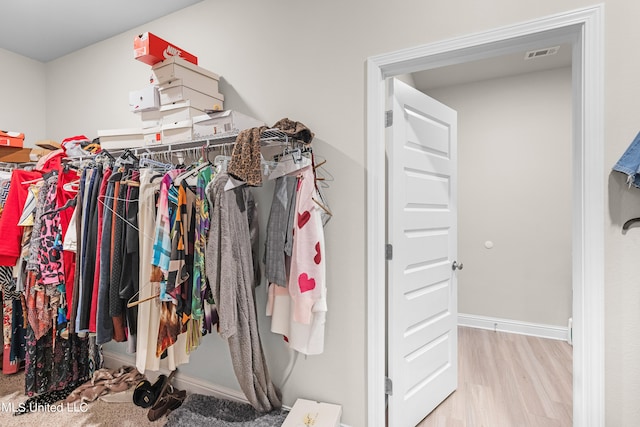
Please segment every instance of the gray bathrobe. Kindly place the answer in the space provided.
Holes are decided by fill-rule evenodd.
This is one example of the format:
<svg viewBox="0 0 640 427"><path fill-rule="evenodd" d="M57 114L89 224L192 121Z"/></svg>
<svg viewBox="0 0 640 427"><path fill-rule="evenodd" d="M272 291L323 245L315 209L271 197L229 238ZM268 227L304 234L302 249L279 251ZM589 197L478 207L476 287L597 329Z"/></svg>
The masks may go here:
<svg viewBox="0 0 640 427"><path fill-rule="evenodd" d="M255 409L262 412L267 412L281 407L281 398L280 393L271 381L262 348L258 328L254 294L254 287L259 284L254 253L258 236L256 207L249 189L245 186L226 191L224 189L229 177L226 173L220 173L206 190L211 206L210 232L206 250L206 272L219 315L219 333L222 338L227 339L235 373L244 394Z"/></svg>

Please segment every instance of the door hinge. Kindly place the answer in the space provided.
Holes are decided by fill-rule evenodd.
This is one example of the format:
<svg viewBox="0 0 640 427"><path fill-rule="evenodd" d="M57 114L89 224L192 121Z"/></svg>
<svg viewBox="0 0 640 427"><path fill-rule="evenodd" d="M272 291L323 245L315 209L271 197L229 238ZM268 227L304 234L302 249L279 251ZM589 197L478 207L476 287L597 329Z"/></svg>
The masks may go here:
<svg viewBox="0 0 640 427"><path fill-rule="evenodd" d="M385 259L388 260L392 260L393 252L393 248L391 244L386 244L385 251Z"/></svg>
<svg viewBox="0 0 640 427"><path fill-rule="evenodd" d="M389 111L385 111L385 127L391 127L393 124L393 111L391 110L387 110Z"/></svg>
<svg viewBox="0 0 640 427"><path fill-rule="evenodd" d="M390 378L386 377L385 378L385 395L392 395L392 381Z"/></svg>

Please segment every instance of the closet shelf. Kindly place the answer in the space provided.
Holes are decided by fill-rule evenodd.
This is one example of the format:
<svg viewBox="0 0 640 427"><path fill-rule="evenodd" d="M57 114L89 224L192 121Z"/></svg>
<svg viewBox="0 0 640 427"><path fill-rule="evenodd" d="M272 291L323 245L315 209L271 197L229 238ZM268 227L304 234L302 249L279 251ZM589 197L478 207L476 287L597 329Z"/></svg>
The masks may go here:
<svg viewBox="0 0 640 427"><path fill-rule="evenodd" d="M160 152L177 152L197 148L212 148L235 143L237 137L240 132L237 131L218 135L207 135L188 141L183 141L170 144L149 145L140 147L133 147L129 149L133 153L138 156L146 153L150 154ZM285 133L277 129L267 129L262 133L261 142L262 146L271 146L288 145L292 139ZM118 155L126 151L125 149L119 149L115 150L108 150L111 154Z"/></svg>

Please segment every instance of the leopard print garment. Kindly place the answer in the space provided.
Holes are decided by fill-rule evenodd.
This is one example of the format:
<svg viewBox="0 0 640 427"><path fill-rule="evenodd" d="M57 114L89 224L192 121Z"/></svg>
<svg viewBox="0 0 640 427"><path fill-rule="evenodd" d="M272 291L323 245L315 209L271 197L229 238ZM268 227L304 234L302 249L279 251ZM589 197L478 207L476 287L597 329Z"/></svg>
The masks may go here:
<svg viewBox="0 0 640 427"><path fill-rule="evenodd" d="M266 127L261 127L243 130L237 136L228 169L228 173L236 178L246 182L250 186L262 186L262 179L260 143L261 136Z"/></svg>

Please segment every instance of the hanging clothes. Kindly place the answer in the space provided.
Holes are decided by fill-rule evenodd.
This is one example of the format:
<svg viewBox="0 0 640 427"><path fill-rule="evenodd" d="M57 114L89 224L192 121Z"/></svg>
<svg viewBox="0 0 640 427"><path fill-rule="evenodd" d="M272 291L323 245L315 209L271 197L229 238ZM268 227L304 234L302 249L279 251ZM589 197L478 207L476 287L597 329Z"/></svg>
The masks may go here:
<svg viewBox="0 0 640 427"><path fill-rule="evenodd" d="M96 265L98 233L98 207L99 201L98 197L103 178L103 172L102 167L98 167L92 172L89 188L87 192L87 203L85 211L87 213L84 217L86 220L84 230L84 237L82 241L82 282L80 293L82 310L78 314L78 318L77 331L91 332L90 323L92 300L94 292L95 272Z"/></svg>
<svg viewBox="0 0 640 427"><path fill-rule="evenodd" d="M310 324L313 316L317 309L313 306L322 300L324 286L324 258L322 254L324 247L320 209L313 200L315 192L315 179L311 165L299 171L296 201L296 210L293 247L288 287L293 303L293 320L303 324Z"/></svg>
<svg viewBox="0 0 640 427"><path fill-rule="evenodd" d="M71 383L87 376L89 371L88 338L79 338L76 334L62 337L61 332L67 320L63 310L67 304L65 285L66 278L63 252L64 228L69 226L65 218L70 217L72 212L62 214L60 202L65 199L58 196L60 189L58 185L74 177L65 175L65 170L61 166L58 172L46 175L38 195L33 226L29 239L30 255L26 266L24 289L28 322L25 339L25 391L29 395L63 389Z"/></svg>
<svg viewBox="0 0 640 427"><path fill-rule="evenodd" d="M91 219L93 211L91 209L92 200L91 196L95 185L97 171L93 168L87 168L82 172L79 196L81 208L78 226L80 232L78 236L79 248L79 260L78 267L74 277L74 306L73 321L75 333L88 332L88 324L81 321L87 311L87 291L85 282L88 278L86 274L88 267L85 263L90 243L88 240L90 231Z"/></svg>
<svg viewBox="0 0 640 427"><path fill-rule="evenodd" d="M23 315L21 299L21 293L16 291L16 282L13 276L11 267L0 267L0 293L2 294L3 314L3 350L2 371L6 374L17 372L21 360L25 359L25 332L23 326Z"/></svg>
<svg viewBox="0 0 640 427"><path fill-rule="evenodd" d="M279 286L274 282L270 283L266 315L272 317L271 331L284 335L290 348L306 355L321 354L324 350L324 336L327 307L326 298L327 291L325 281L325 248L323 224L320 207L314 202L314 197L318 197L312 165L297 171L296 182L292 245L287 287L286 289ZM281 205L281 200L274 196L274 203ZM282 236L278 234L276 238L281 242ZM283 210L280 205L277 210Z"/></svg>
<svg viewBox="0 0 640 427"><path fill-rule="evenodd" d="M156 237L153 248L154 250L152 280L160 282L160 296L161 302L160 323L155 356L160 357L166 349L175 344L181 329L174 302L169 292L173 289L173 284L168 284L172 250L172 228L177 214L178 202L177 191L172 187L173 180L183 171L177 170L172 170L165 175L161 183L156 222Z"/></svg>
<svg viewBox="0 0 640 427"><path fill-rule="evenodd" d="M115 183L120 180L121 174L114 171L107 180L105 195L103 201L103 214L102 235L100 241L100 274L98 294L98 300L96 310L96 344L101 345L112 340L113 336L113 321L109 314L109 291L111 280L111 246L113 224L115 220L113 207L115 200Z"/></svg>
<svg viewBox="0 0 640 427"><path fill-rule="evenodd" d="M96 251L93 284L93 288L90 311L89 328L89 332L97 333L97 312L100 286L102 253L102 242L105 214L105 204L107 189L112 172L112 168L109 167L104 169L103 174L102 181L99 189L96 207L98 224L97 222L96 245L95 244Z"/></svg>
<svg viewBox="0 0 640 427"><path fill-rule="evenodd" d="M12 267L16 265L21 251L21 242L23 229L18 225L26 199L28 195L29 182L42 177L42 172L13 169L8 192L0 220L0 235L3 239L3 243L0 247L0 266L8 266Z"/></svg>
<svg viewBox="0 0 640 427"><path fill-rule="evenodd" d="M138 219L139 231L141 238L139 251L140 263L139 280L141 285L138 298L144 300L159 293L159 282L157 288L150 280L153 249L153 241L151 237L155 228L155 220L156 216L155 207L156 202L155 195L160 188L161 175L150 169L142 169L140 177L140 186ZM155 371L159 369L159 358L155 357L155 351L159 326L160 303L158 298L154 298L149 301L142 303L138 308L138 327L136 361L136 366L139 372L144 373L147 368Z"/></svg>
<svg viewBox="0 0 640 427"><path fill-rule="evenodd" d="M3 348L2 369L3 373L7 374L17 372L19 367L20 362L25 356L24 352L25 348L25 332L23 328L23 315L21 301L21 292L17 291L17 283L13 276L14 268L7 266L0 266L0 292L2 304L3 332ZM12 172L0 171L0 219L8 196Z"/></svg>
<svg viewBox="0 0 640 427"><path fill-rule="evenodd" d="M151 169L140 169L140 187L138 217L140 244L140 289L138 298L142 300L160 294L160 283L163 279L162 270L156 265L161 259L160 254L164 252L161 245L165 238L158 238L156 220L158 215L164 215L170 219L170 214L168 210L168 185L179 172L170 171L165 181L166 177ZM176 343L164 349L165 357L161 360L162 355L157 355L156 352L161 324L160 320L164 302L157 297L138 305L138 327L136 359L136 367L143 374L147 369L157 371L163 366L170 370L175 370L177 366L189 362L189 355L186 349L186 334L178 335ZM158 194L158 212L156 212L156 194ZM162 206L166 206L166 211L159 212Z"/></svg>
<svg viewBox="0 0 640 427"><path fill-rule="evenodd" d="M113 338L116 342L124 342L127 340L125 310L126 312L126 304L120 297L120 282L122 277L124 254L123 248L125 244L125 222L123 221L125 210L126 202L127 185L122 182L126 172L120 172L114 175L119 180L115 182L114 195L114 217L112 218L111 263L111 278L109 286L109 314L112 318L114 335Z"/></svg>
<svg viewBox="0 0 640 427"><path fill-rule="evenodd" d="M224 191L229 175L225 172L217 175L209 189L208 197L212 206L210 234L206 252L206 272L210 282L219 313L219 335L227 340L235 373L244 394L255 409L262 412L267 412L281 407L281 399L280 392L271 381L261 344L258 327L254 295L254 289L257 284L254 267L254 258L252 236L257 237L255 204L248 188L242 187Z"/></svg>
<svg viewBox="0 0 640 427"><path fill-rule="evenodd" d="M295 200L297 179L296 176L284 176L276 178L274 189L273 199L267 226L267 236L265 242L265 255L264 259L265 269L265 275L268 283L273 283L286 288L287 282L287 267L285 259L286 251L285 247L289 236L288 230L293 230L294 225L292 212L295 212Z"/></svg>
<svg viewBox="0 0 640 427"><path fill-rule="evenodd" d="M210 333L212 325L217 324L218 320L217 310L211 293L206 274L205 254L210 224L210 209L206 194L206 188L212 180L212 167L207 167L200 171L197 178L196 189L195 222L193 281L191 316L193 320L193 332L191 346L195 348L199 344L201 335L203 330Z"/></svg>
<svg viewBox="0 0 640 427"><path fill-rule="evenodd" d="M138 215L139 183L140 174L138 170L132 170L128 181L122 221L124 223L122 251L123 253L122 273L120 278L119 297L123 302L123 308L126 312L128 353L135 353L136 349L137 319L138 306L127 308L126 304L134 295L138 294L139 288L139 248Z"/></svg>
<svg viewBox="0 0 640 427"><path fill-rule="evenodd" d="M179 321L180 333L187 333L188 344L187 349L188 353L194 349L193 344L194 338L197 334L193 327L191 316L192 303L194 246L193 241L195 237L195 220L193 216L195 212L195 194L183 178L177 186L178 193L176 211L172 231L172 245L171 258L167 283L167 291L176 303L176 315Z"/></svg>
<svg viewBox="0 0 640 427"><path fill-rule="evenodd" d="M14 267L17 263L21 250L21 241L23 229L18 224L28 194L29 182L41 178L44 173L61 170L61 158L65 155L63 150L59 150L40 160L34 171L28 171L20 169L15 169L12 171L11 180L4 207L3 214L0 218L0 236L3 236L3 243L0 247L0 266L9 266ZM0 197L3 197L1 192Z"/></svg>

